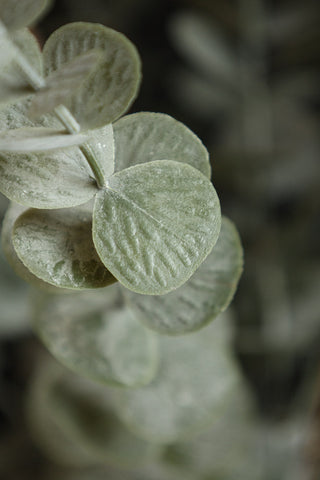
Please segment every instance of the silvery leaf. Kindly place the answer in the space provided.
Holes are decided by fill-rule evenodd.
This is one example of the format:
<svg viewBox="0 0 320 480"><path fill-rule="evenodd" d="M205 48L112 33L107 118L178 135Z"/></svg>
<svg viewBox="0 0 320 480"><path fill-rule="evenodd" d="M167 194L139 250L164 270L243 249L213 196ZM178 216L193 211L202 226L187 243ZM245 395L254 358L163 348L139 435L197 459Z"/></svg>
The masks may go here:
<svg viewBox="0 0 320 480"><path fill-rule="evenodd" d="M8 130L0 133L0 152L22 152L42 152L83 144L88 138L83 134L70 134L66 131L53 129L42 127L21 127L23 128Z"/></svg>
<svg viewBox="0 0 320 480"><path fill-rule="evenodd" d="M158 374L148 385L132 390L121 389L113 392L114 405L120 418L124 421L133 432L145 439L161 443L170 443L209 425L215 418L219 418L225 405L241 378L236 363L228 349L219 344L215 339L215 324L211 325L205 329L187 336L173 338L165 336L159 336L161 361Z"/></svg>
<svg viewBox="0 0 320 480"><path fill-rule="evenodd" d="M81 87L91 73L96 70L102 57L102 52L96 50L92 50L78 56L48 76L45 81L45 86L37 91L32 100L29 113L31 117L35 117L53 111L55 107L64 103L66 99Z"/></svg>
<svg viewBox="0 0 320 480"><path fill-rule="evenodd" d="M219 201L211 182L201 173L189 165L172 161L160 160L128 168L110 177L106 189L98 192L95 201L93 216L93 237L95 246L102 261L114 276L126 287L139 293L157 295L167 293L183 284L200 265L212 249L219 235L221 219Z"/></svg>
<svg viewBox="0 0 320 480"><path fill-rule="evenodd" d="M108 473L111 465L122 467L135 467L140 464L154 459L160 452L161 447L151 444L134 436L119 420L114 413L107 389L82 377L72 374L52 360L45 358L40 364L31 387L27 405L28 417L31 429L40 448L44 449L48 455L60 464L78 465L83 471L85 466L102 464L106 473L104 464L108 464Z"/></svg>
<svg viewBox="0 0 320 480"><path fill-rule="evenodd" d="M50 6L51 0L0 0L0 17L1 21L5 24L8 29L12 30L19 29L23 27L28 26L41 16L42 16L49 6Z"/></svg>
<svg viewBox="0 0 320 480"><path fill-rule="evenodd" d="M83 129L100 127L112 122L123 114L135 98L140 83L140 61L136 50L132 43L123 35L111 29L99 24L80 22L66 25L55 31L49 38L44 47L43 51L45 70L47 76L58 70L78 56L94 49L102 51L103 55L99 69L85 81L81 89L65 100L64 104L72 113Z"/></svg>
<svg viewBox="0 0 320 480"><path fill-rule="evenodd" d="M101 262L96 252L92 241L91 230L91 211L80 207L71 209L47 210L30 209L19 216L14 225L12 239L14 247L19 258L31 272L42 280L58 287L74 289L82 289L103 287L115 282L114 278Z"/></svg>
<svg viewBox="0 0 320 480"><path fill-rule="evenodd" d="M210 179L211 170L208 152L198 137L189 129L185 125L166 114L158 113L140 112L122 118L113 124L114 131L116 156L115 167L117 172L134 165L155 160L172 160L188 164L199 170Z"/></svg>
<svg viewBox="0 0 320 480"><path fill-rule="evenodd" d="M130 307L136 312L138 318L148 327L161 333L175 335L193 331L201 328L211 321L228 306L232 299L242 271L243 255L239 236L235 227L229 220L223 217L219 238L214 248L198 269L186 283L174 291L162 296L139 295L127 289L122 289Z"/></svg>

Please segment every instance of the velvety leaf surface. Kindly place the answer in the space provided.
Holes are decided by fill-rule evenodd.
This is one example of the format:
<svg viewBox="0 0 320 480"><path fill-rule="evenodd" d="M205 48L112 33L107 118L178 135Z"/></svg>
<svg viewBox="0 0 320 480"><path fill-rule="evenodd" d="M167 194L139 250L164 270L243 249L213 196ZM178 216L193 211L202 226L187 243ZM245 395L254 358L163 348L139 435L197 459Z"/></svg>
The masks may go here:
<svg viewBox="0 0 320 480"><path fill-rule="evenodd" d="M210 178L211 170L208 152L198 137L183 124L168 115L160 113L139 112L131 115L126 116L117 121L113 126L114 130L116 155L115 170L120 171L134 165L155 160L171 160L186 163L201 171L206 176Z"/></svg>
<svg viewBox="0 0 320 480"><path fill-rule="evenodd" d="M39 16L43 14L50 4L52 0L0 0L0 17L2 21L10 30L17 29L27 26L34 22Z"/></svg>
<svg viewBox="0 0 320 480"><path fill-rule="evenodd" d="M172 442L190 433L205 427L218 417L240 378L236 363L228 350L215 340L215 325L213 324L204 330L182 337L175 337L159 336L161 361L158 374L149 384L143 387L128 391L124 389L113 391L114 405L120 418L137 434L143 438L162 443Z"/></svg>
<svg viewBox="0 0 320 480"><path fill-rule="evenodd" d="M102 52L96 50L92 50L76 57L71 61L52 73L46 78L45 87L37 91L32 100L30 108L30 114L34 117L53 111L55 107L64 103L66 99L82 86L85 81L92 72L97 69L102 56Z"/></svg>
<svg viewBox="0 0 320 480"><path fill-rule="evenodd" d="M83 143L88 139L84 134L74 134L72 135L65 131L46 128L44 127L27 127L23 128L14 129L0 133L0 152L15 152L19 153L28 152L42 152L78 145Z"/></svg>
<svg viewBox="0 0 320 480"><path fill-rule="evenodd" d="M141 463L152 460L159 452L160 448L136 437L126 429L114 414L107 389L78 376L72 375L60 366L52 362L46 361L42 368L38 369L32 388L28 403L29 418L40 446L45 446L49 454L55 453L56 460L65 463L71 463L80 465L101 463L123 467L135 467ZM62 443L63 450L57 441L58 437ZM53 439L51 428L54 434Z"/></svg>
<svg viewBox="0 0 320 480"><path fill-rule="evenodd" d="M49 295L39 299L36 310L34 326L39 335L52 354L62 363L77 373L83 375L99 382L125 386L134 386L146 383L151 379L155 371L157 363L157 353L154 335L137 322L129 309L125 307L120 308L119 291L117 284L102 290L86 292L65 296Z"/></svg>
<svg viewBox="0 0 320 480"><path fill-rule="evenodd" d="M90 150L105 179L107 179L113 174L114 170L114 143L113 128L111 124L107 125L97 129L87 131L84 134L88 136L88 140L86 143L86 148Z"/></svg>
<svg viewBox="0 0 320 480"><path fill-rule="evenodd" d="M139 295L127 289L122 290L130 306L136 313L138 318L147 326L161 333L170 334L181 334L199 329L211 321L222 311L227 307L232 299L242 271L243 255L239 236L235 227L228 219L223 218L219 238L212 251L198 269L184 285L166 295L160 296Z"/></svg>
<svg viewBox="0 0 320 480"><path fill-rule="evenodd" d="M9 37L1 36L1 43L2 47L0 55L0 64L1 68L0 73L0 104L10 103L16 99L32 94L33 90L26 79L17 63L17 53L15 49L18 48L26 60L38 76L42 74L42 56L38 42L32 33L27 29L23 29L15 32Z"/></svg>
<svg viewBox="0 0 320 480"><path fill-rule="evenodd" d="M114 278L101 262L96 252L92 241L91 230L91 211L79 207L71 209L49 210L29 209L16 220L13 230L13 244L19 258L32 273L46 282L62 288L81 289L102 287L114 282Z"/></svg>
<svg viewBox="0 0 320 480"><path fill-rule="evenodd" d="M27 210L28 208L12 202L7 210L2 223L1 238L1 243L2 249L7 260L10 265L16 273L20 277L27 282L36 287L46 291L63 293L70 292L70 290L65 290L54 286L43 281L31 273L22 262L17 255L12 243L12 234L14 223L21 214Z"/></svg>
<svg viewBox="0 0 320 480"><path fill-rule="evenodd" d="M218 198L210 181L197 170L188 165L176 162L163 160L131 167L110 177L107 188L99 191L96 197L93 218L93 239L98 253L104 264L124 286L139 293L150 294L164 294L178 287L187 280L210 252L219 235L221 218Z"/></svg>
<svg viewBox="0 0 320 480"><path fill-rule="evenodd" d="M93 49L102 50L103 58L97 71L83 84L83 88L65 100L64 104L71 112L83 128L96 128L112 122L123 114L132 102L136 95L140 80L140 61L136 50L132 43L123 35L111 29L99 24L79 22L62 26L51 35L45 45L43 52L46 75L49 75L71 61L77 56L85 53Z"/></svg>

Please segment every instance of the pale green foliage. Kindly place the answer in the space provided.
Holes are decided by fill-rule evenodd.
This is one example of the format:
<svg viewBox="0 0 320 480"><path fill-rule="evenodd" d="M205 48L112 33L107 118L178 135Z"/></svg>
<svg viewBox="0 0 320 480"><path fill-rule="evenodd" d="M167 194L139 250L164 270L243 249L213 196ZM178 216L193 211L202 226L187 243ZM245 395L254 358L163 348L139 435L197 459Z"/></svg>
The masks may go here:
<svg viewBox="0 0 320 480"><path fill-rule="evenodd" d="M125 288L124 294L130 306L146 326L162 333L175 335L196 330L202 327L211 321L228 306L237 286L238 280L242 272L243 259L239 236L233 224L223 217L220 235L216 245L206 259L194 274L183 286L164 296L147 296L139 295Z"/></svg>
<svg viewBox="0 0 320 480"><path fill-rule="evenodd" d="M41 16L49 6L52 0L0 0L0 9L1 19L8 29L11 30L19 29L23 27L28 26Z"/></svg>
<svg viewBox="0 0 320 480"><path fill-rule="evenodd" d="M119 290L116 285L103 290L70 295L62 297L58 295L39 296L35 303L34 327L44 343L58 360L76 372L99 382L130 387L147 383L154 375L157 364L157 344L153 334L142 326L134 317L130 310L122 304Z"/></svg>

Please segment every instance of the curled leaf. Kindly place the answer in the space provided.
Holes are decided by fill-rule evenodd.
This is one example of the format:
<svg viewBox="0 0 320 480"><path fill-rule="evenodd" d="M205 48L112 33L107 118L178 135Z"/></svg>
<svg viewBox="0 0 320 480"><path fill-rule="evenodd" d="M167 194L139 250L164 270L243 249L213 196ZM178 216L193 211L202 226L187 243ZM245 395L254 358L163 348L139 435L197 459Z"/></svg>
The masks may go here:
<svg viewBox="0 0 320 480"><path fill-rule="evenodd" d="M45 70L47 76L60 69L66 64L70 63L74 58L91 50L95 49L103 52L103 57L100 63L99 69L84 82L81 88L68 98L65 98L64 104L71 112L83 128L97 128L112 122L123 114L135 98L140 83L140 62L138 54L132 43L123 35L111 29L98 24L79 22L66 25L55 31L49 38L44 47L43 51Z"/></svg>
<svg viewBox="0 0 320 480"><path fill-rule="evenodd" d="M115 168L117 172L134 165L155 160L172 160L188 164L199 170L210 179L211 170L208 152L198 137L189 129L185 125L166 114L158 113L141 112L129 115L120 119L113 125L114 131L116 155L116 163Z"/></svg>
<svg viewBox="0 0 320 480"><path fill-rule="evenodd" d="M227 308L232 299L242 271L243 255L239 236L235 227L229 220L223 217L219 238L212 251L188 281L179 288L163 296L140 295L127 289L122 290L130 306L136 313L138 318L148 327L161 333L174 335L186 333L201 328L211 321L222 311Z"/></svg>
<svg viewBox="0 0 320 480"><path fill-rule="evenodd" d="M219 236L221 218L219 201L211 182L201 173L189 165L172 161L161 160L134 166L115 174L109 179L107 188L98 192L95 202L93 216L93 237L95 246L102 261L117 279L126 287L139 293L157 295L166 293L178 287L186 281L199 266L210 252Z"/></svg>
<svg viewBox="0 0 320 480"><path fill-rule="evenodd" d="M74 289L96 288L103 287L115 282L114 278L101 262L96 252L92 241L91 230L91 212L83 208L79 207L72 209L52 210L48 211L44 210L29 209L18 218L14 224L12 241L18 257L33 274L48 283L60 287Z"/></svg>

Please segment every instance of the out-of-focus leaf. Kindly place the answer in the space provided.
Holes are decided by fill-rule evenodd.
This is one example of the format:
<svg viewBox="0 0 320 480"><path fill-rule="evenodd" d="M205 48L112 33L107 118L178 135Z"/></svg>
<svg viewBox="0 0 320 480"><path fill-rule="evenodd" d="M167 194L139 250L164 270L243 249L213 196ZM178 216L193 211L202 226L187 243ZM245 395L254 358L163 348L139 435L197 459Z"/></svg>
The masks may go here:
<svg viewBox="0 0 320 480"><path fill-rule="evenodd" d="M33 91L28 81L25 77L17 62L17 51L14 49L18 48L21 53L37 75L42 76L42 56L38 42L32 33L27 29L23 29L15 32L9 37L1 36L1 44L0 63L1 67L0 74L0 104L9 103L21 97L30 95Z"/></svg>
<svg viewBox="0 0 320 480"><path fill-rule="evenodd" d="M91 211L83 207L70 209L52 210L29 209L18 217L14 225L12 239L14 247L19 258L32 273L46 282L58 287L76 289L96 288L103 287L115 282L114 278L101 262L96 252L92 241L91 230Z"/></svg>
<svg viewBox="0 0 320 480"><path fill-rule="evenodd" d="M0 318L0 336L6 336L17 335L20 333L24 333L29 330L30 315L29 300L29 289L25 282L24 282L15 275L4 258L2 249L0 247L0 303L1 307Z"/></svg>
<svg viewBox="0 0 320 480"><path fill-rule="evenodd" d="M14 129L3 132L0 132L0 152L14 152L18 153L29 152L42 152L78 145L83 143L88 139L84 134L74 134L72 135L65 131L58 130L41 127L26 127L24 128Z"/></svg>
<svg viewBox="0 0 320 480"><path fill-rule="evenodd" d="M242 271L243 258L242 249L239 236L235 227L229 220L223 218L220 235L214 248L190 279L181 287L166 295L160 296L151 296L139 295L127 289L123 289L125 297L141 321L150 328L165 334L180 334L199 329L211 321L228 306L232 299Z"/></svg>
<svg viewBox="0 0 320 480"><path fill-rule="evenodd" d="M1 21L5 24L8 29L12 30L19 29L23 27L28 26L45 13L45 12L50 5L52 0L0 0L0 17Z"/></svg>
<svg viewBox="0 0 320 480"><path fill-rule="evenodd" d="M135 467L144 462L154 459L160 450L159 446L153 445L138 438L125 428L117 418L112 408L108 390L83 378L71 374L52 362L46 361L38 371L30 393L28 404L29 419L40 446L44 446L49 453L64 463L87 464L105 463L122 467ZM61 443L56 441L60 438Z"/></svg>
<svg viewBox="0 0 320 480"><path fill-rule="evenodd" d="M203 330L187 336L174 338L163 336L159 337L161 361L158 373L152 382L146 386L129 391L123 390L113 391L114 405L121 419L138 435L151 441L162 443L170 443L184 436L207 426L215 419L219 417L225 405L233 394L235 386L240 378L236 363L228 350L215 340L215 325L213 324Z"/></svg>
<svg viewBox="0 0 320 480"><path fill-rule="evenodd" d="M43 281L31 273L22 262L17 255L12 243L12 232L14 223L21 214L27 210L27 208L17 204L11 203L6 213L2 223L1 238L1 245L7 260L15 272L25 281L36 287L46 291L63 293L71 291L69 290L64 290L49 284Z"/></svg>
<svg viewBox="0 0 320 480"><path fill-rule="evenodd" d="M216 26L207 19L189 12L181 12L172 19L170 27L170 33L174 43L178 50L203 73L208 76L225 81L226 87L230 86L234 87L238 82L238 60L229 47L226 40L221 34Z"/></svg>
<svg viewBox="0 0 320 480"><path fill-rule="evenodd" d="M71 61L76 57L93 49L103 51L103 58L100 63L99 69L84 83L82 88L69 98L65 99L64 105L68 108L83 128L96 128L112 122L123 114L135 98L140 83L140 61L136 50L132 43L123 35L113 30L98 24L80 22L63 26L54 32L49 38L44 47L43 54L46 75L50 75Z"/></svg>
<svg viewBox="0 0 320 480"><path fill-rule="evenodd" d="M168 115L160 113L142 112L126 116L117 121L113 126L114 130L116 157L116 162L115 167L116 171L120 171L131 166L155 160L171 160L186 163L201 171L206 176L210 178L211 171L208 152L198 137L183 124L174 119Z"/></svg>
<svg viewBox="0 0 320 480"><path fill-rule="evenodd" d="M157 295L166 293L178 287L188 279L211 251L219 235L221 220L219 201L211 182L201 173L189 165L177 162L160 160L128 168L110 177L107 188L99 191L96 197L93 215L93 239L98 253L103 262L113 275L126 287L139 293Z"/></svg>
<svg viewBox="0 0 320 480"><path fill-rule="evenodd" d="M120 304L118 286L115 285L102 290L64 296L49 295L45 298L40 298L37 304L34 325L36 330L44 343L55 357L62 363L77 373L99 382L129 387L144 384L150 381L154 374L157 366L157 347L155 337L136 320L130 310Z"/></svg>
<svg viewBox="0 0 320 480"><path fill-rule="evenodd" d="M87 79L90 74L96 70L102 57L102 52L96 50L92 50L80 55L76 57L48 76L45 82L45 87L37 91L32 100L30 108L30 115L34 117L51 112L59 105L64 103L66 99L77 91Z"/></svg>

